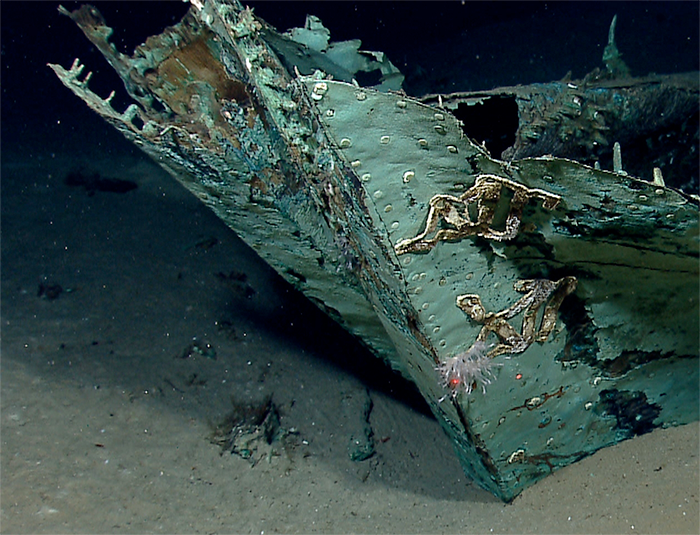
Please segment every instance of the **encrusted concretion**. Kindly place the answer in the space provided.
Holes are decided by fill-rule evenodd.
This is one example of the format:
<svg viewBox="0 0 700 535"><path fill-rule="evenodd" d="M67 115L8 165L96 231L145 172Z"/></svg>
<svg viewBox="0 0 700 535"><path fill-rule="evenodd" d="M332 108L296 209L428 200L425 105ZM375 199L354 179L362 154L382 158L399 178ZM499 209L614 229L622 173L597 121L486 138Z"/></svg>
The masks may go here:
<svg viewBox="0 0 700 535"><path fill-rule="evenodd" d="M506 178L494 175L478 175L473 186L458 197L451 195L435 195L430 200L426 225L424 230L414 238L400 241L395 247L397 254L428 251L439 241L454 241L473 235L499 241L511 240L517 235L524 207L533 198L540 198L545 209L552 210L559 204L560 197L539 189L532 189ZM504 187L511 190L513 194L509 202L509 207L503 231L492 228L497 205L501 198L501 192ZM469 213L470 205L476 203L476 219L474 222ZM448 228L437 229L441 222L447 223ZM426 238L431 233L436 233L432 238Z"/></svg>
<svg viewBox="0 0 700 535"><path fill-rule="evenodd" d="M475 322L483 325L476 341L484 344L491 333L495 334L501 342L486 354L491 358L504 354L522 353L534 342L545 343L556 324L556 315L565 297L575 291L577 284L575 277L568 276L556 281L542 279L518 280L514 285L515 291L526 294L511 306L497 313L486 312L479 295L473 294L461 295L457 297L457 306ZM517 331L508 321L523 312L521 332ZM542 304L546 304L540 322L540 327L536 329L538 312Z"/></svg>

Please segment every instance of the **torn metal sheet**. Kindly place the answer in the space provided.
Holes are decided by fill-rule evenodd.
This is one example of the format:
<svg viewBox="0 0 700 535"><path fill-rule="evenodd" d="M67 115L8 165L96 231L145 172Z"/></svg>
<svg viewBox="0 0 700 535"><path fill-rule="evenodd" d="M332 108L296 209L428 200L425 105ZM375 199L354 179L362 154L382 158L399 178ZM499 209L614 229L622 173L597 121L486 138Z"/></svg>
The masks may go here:
<svg viewBox="0 0 700 535"><path fill-rule="evenodd" d="M68 13L117 71L134 103L122 114L90 90L79 59L69 69L51 65L62 82L204 202L277 271L373 351L416 384L452 441L466 474L505 501L544 476L603 447L661 426L677 425L698 419L698 200L665 184L660 170L653 181L636 178L621 170L605 171L576 160L575 156L513 151L512 160L500 160L464 133L464 125L451 110L498 94L438 96L423 101L330 78L328 71L352 72L327 55L324 27L311 19L305 31L281 35L236 1L212 0L194 3L182 22L147 40L130 56L119 53L109 41L111 30L93 6ZM554 92L584 100L604 78L597 75L594 85L574 82L528 89L532 103ZM541 107L542 124L571 125L573 135L590 140L590 129L562 111L560 122ZM613 98L634 107L636 93L596 91L599 99ZM608 48L608 83L622 72L612 48ZM299 65L314 66L317 72L300 74ZM528 122L522 121L520 140L537 138L523 134ZM697 107L697 84L690 89Z"/></svg>

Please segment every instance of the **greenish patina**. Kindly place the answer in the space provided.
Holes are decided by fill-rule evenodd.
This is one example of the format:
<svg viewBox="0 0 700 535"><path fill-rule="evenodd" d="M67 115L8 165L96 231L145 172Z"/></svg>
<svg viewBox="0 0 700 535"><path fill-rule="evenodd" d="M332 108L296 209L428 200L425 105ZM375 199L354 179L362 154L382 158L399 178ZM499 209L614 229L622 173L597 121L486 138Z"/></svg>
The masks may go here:
<svg viewBox="0 0 700 535"><path fill-rule="evenodd" d="M373 351L416 384L452 441L466 473L485 488L507 501L538 479L605 446L661 426L677 425L698 419L698 200L665 185L659 170L652 181L598 168L577 154L584 149L595 161L604 147L628 134L633 102L674 102L668 113L682 122L697 111L698 84L676 78L620 81L624 74L611 27L606 73L594 73L585 81L413 99L402 93L360 87L351 80L357 70L378 68L384 89L401 78L384 55L361 53L356 42L332 48L321 23L311 18L305 29L281 35L235 1L196 1L182 22L147 40L131 57L120 54L108 40L111 31L94 7L85 6L69 15L116 69L135 103L122 114L89 90L78 59L69 70L51 65L62 82L196 195L281 274ZM458 110L506 95L518 104L520 123L515 142L502 161L465 134ZM371 451L371 436L363 436L366 451ZM640 115L637 124L648 126L651 120Z"/></svg>

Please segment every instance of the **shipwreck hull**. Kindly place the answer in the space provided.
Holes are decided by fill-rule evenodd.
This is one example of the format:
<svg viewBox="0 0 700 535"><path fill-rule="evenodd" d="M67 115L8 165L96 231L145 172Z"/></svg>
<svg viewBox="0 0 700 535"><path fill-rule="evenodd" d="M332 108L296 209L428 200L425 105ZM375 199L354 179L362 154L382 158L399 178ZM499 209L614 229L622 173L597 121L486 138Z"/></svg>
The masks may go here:
<svg viewBox="0 0 700 535"><path fill-rule="evenodd" d="M285 39L237 3L213 1L194 5L181 23L142 44L131 57L120 54L108 41L109 30L96 9L86 6L70 15L119 73L136 103L121 113L90 91L78 60L70 70L51 65L62 82L191 191L285 278L390 365L414 382L451 439L466 474L499 497L508 501L538 479L605 446L661 426L677 425L698 419L698 206L691 198L666 186L550 156L501 161L464 135L460 121L448 110L412 99L314 75L293 75L273 50Z"/></svg>

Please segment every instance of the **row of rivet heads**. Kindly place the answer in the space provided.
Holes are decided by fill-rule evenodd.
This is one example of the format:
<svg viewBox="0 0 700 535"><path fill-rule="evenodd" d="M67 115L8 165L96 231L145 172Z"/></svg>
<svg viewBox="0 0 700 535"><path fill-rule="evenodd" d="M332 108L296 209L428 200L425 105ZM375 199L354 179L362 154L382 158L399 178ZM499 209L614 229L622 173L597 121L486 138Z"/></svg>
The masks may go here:
<svg viewBox="0 0 700 535"><path fill-rule="evenodd" d="M328 91L328 84L325 82L317 82L314 86L312 92L312 99L320 101ZM445 120L445 115L440 112L434 112L434 119L439 123L434 125L435 132L441 135L446 135L447 131L444 125L442 124ZM348 148L352 145L352 141L348 138L342 138L339 144L340 148ZM356 91L355 96L358 101L365 101L367 98L367 93L363 91ZM459 152L457 146L448 143L445 147L448 152L455 154ZM380 137L379 143L386 145L390 143L392 137L385 135ZM405 100L401 99L395 102L396 106L401 109L405 109L408 105ZM416 141L421 148L428 148L428 142L425 138L421 138ZM326 118L331 118L335 116L335 110L329 109L325 112ZM410 171L404 174L404 182L408 182L413 176Z"/></svg>
<svg viewBox="0 0 700 535"><path fill-rule="evenodd" d="M325 82L318 82L311 93L314 100L321 100L329 88ZM409 183L415 176L415 171L407 170L402 175L402 183ZM338 144L341 149L346 149L352 147L352 139L343 137ZM434 129L439 135L444 135L448 132L442 124L435 124ZM383 145L389 145L391 141L391 136L385 134L379 138L379 143ZM358 101L364 101L368 97L364 91L357 91L355 95ZM418 138L417 143L420 148L428 148L429 142L424 138ZM457 154L459 149L454 145L448 144L445 149L450 153ZM364 173L360 177L365 184L372 179L370 173ZM352 169L358 169L362 164L360 159L351 161ZM398 99L396 106L403 109L407 108L407 101ZM437 112L433 115L436 121L445 121L444 114ZM376 190L372 196L377 200L381 199L384 195L381 190ZM414 282L425 278L426 274L422 273L412 276ZM332 109L325 111L326 118L333 118L336 112ZM392 230L396 230L400 225L398 221L393 221L390 226ZM422 286L416 286L413 290L416 295L422 294ZM393 206L389 204L383 208L387 214L393 210ZM421 305L421 310L427 310L430 306L430 302L426 302ZM433 333L437 334L442 327L436 324L433 328ZM435 321L436 316L432 313L428 320L431 324ZM437 344L444 348L447 343L443 338ZM439 281L439 286L444 286L447 280L443 277ZM411 263L411 256L404 259L405 266ZM466 278L470 280L473 274L469 273Z"/></svg>
<svg viewBox="0 0 700 535"><path fill-rule="evenodd" d="M427 318L428 324L433 324L432 329L432 333L436 335L441 331L441 325L435 324L436 318L436 314L432 314ZM414 170L408 170L403 173L402 177L403 183L409 183L415 176ZM413 274L411 277L411 282L418 282L426 278L426 272ZM442 124L435 124L434 129L439 135L444 135L448 132ZM353 144L349 138L343 138L340 142L341 148L348 148ZM429 143L425 138L418 138L417 143L420 148L427 148ZM391 136L385 135L380 137L379 143L387 145L391 142ZM453 145L446 145L447 151L453 154L458 154L458 148ZM423 293L423 286L417 285L413 290L414 295L419 295ZM438 121L444 121L445 117L443 113L436 112L433 117ZM427 311L432 303L426 301L421 306L421 311ZM372 176L368 173L361 176L362 182L368 182ZM444 286L448 283L445 277L441 277L438 282L439 286ZM446 339L440 339L437 346L446 347L447 343ZM405 101L399 100L396 105L403 108L407 107ZM412 262L412 257L406 257L404 260L404 265L408 265ZM356 160L351 163L354 167L359 167L362 161ZM383 194L379 190L374 195L378 200ZM332 117L335 114L329 109L326 116ZM469 280L473 277L473 273L468 273L465 278ZM387 205L384 211L391 211L391 205ZM398 222L393 222L392 228L398 228ZM362 97L357 99L364 100Z"/></svg>
<svg viewBox="0 0 700 535"><path fill-rule="evenodd" d="M408 291L417 296L422 295L424 290L421 284L428 277L426 272L412 273L408 280L416 285ZM432 312L428 317L425 325L430 328L433 335L437 335L442 331L442 326L436 322L438 317ZM424 301L420 308L420 312L427 312L435 303L428 301ZM436 283L441 287L447 286L447 280L443 275ZM448 344L445 338L438 340L438 346L444 348ZM474 272L468 272L465 276L465 280L470 281L474 278ZM498 289L501 285L500 281L494 284L494 289ZM452 292L451 295L456 292Z"/></svg>
<svg viewBox="0 0 700 535"><path fill-rule="evenodd" d="M649 200L649 196L643 193L637 194L637 198L640 203L647 204ZM663 188L654 188L654 194L660 197L666 194L666 190ZM631 211L635 211L640 209L640 206L633 204L629 204L627 208ZM549 175L543 176L543 180L551 183L555 182L554 178ZM668 219L675 219L675 213L668 213L664 216Z"/></svg>
<svg viewBox="0 0 700 535"><path fill-rule="evenodd" d="M414 170L410 169L402 172L402 182L407 184L415 178L416 174ZM349 138L342 138L339 142L339 148L344 149L352 148L352 140ZM379 138L380 145L390 145L392 136L384 135ZM371 182L372 176L369 172L360 174L360 178L363 183ZM377 201L384 197L384 192L379 189L373 192L372 195ZM362 164L361 160L357 159L350 162L351 167L356 170L360 168ZM417 140L418 147L427 148L429 142L425 139L421 138ZM446 148L449 152L454 154L458 153L457 147L453 145L447 145ZM385 213L390 213L393 209L392 204L387 204L384 208ZM399 226L399 221L394 221L390 226L391 230L396 230ZM329 110L325 114L331 118L334 114L333 110Z"/></svg>
<svg viewBox="0 0 700 535"><path fill-rule="evenodd" d="M414 286L408 291L416 296L421 296L424 292L423 284L427 277L427 273L423 271L421 272L415 272L409 275L408 279ZM430 313L426 320L426 326L430 328L433 335L437 335L441 332L442 328L441 324L436 323L438 318L435 313ZM427 313L431 307L435 308L435 302L426 300L420 306L419 312ZM437 281L438 286L443 287L447 286L448 282L446 277L442 276ZM438 346L443 348L447 346L447 342L445 338L438 340ZM469 281L473 279L474 273L470 272L465 275L465 280ZM404 261L404 264L407 265L411 263L410 261ZM447 291L451 296L454 292ZM408 260L412 258L408 256ZM437 308L441 308L439 305Z"/></svg>

